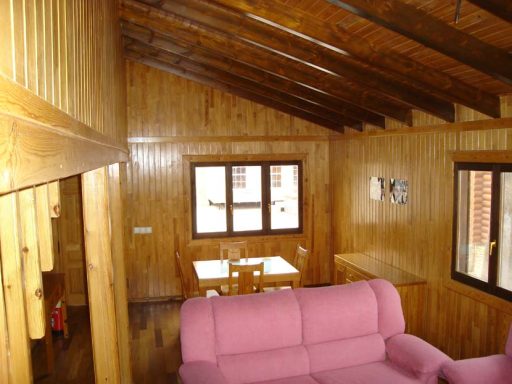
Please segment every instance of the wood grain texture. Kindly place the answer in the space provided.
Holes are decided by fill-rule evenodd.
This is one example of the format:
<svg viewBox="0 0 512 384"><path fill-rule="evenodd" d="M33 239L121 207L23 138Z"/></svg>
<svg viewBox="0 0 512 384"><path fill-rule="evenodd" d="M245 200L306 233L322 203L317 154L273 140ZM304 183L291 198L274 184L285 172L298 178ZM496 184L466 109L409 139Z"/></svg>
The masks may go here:
<svg viewBox="0 0 512 384"><path fill-rule="evenodd" d="M99 166L127 160L127 155L124 149L117 149L108 145L104 145L74 136L63 135L50 130L42 129L39 125L9 117L0 114L0 168L2 172L0 176L0 193L5 193L13 190L54 180L90 170Z"/></svg>
<svg viewBox="0 0 512 384"><path fill-rule="evenodd" d="M400 135L363 136L346 140L331 141L331 151L333 248L336 253L362 252L427 280L425 331L424 338L454 358L465 358L503 352L507 329L512 319L512 304L486 295L475 295L451 282L450 278L453 183L452 151L460 151L511 150L512 124L501 128L498 120L498 129L470 130L422 131L420 126L433 124L428 117L417 114L414 119L414 128L419 132ZM389 178L407 179L409 184L409 200L406 206L391 204L389 200ZM386 178L386 200L382 202L370 200L368 196L368 180L372 175ZM473 115L472 111L458 109L457 121L469 121Z"/></svg>
<svg viewBox="0 0 512 384"><path fill-rule="evenodd" d="M45 333L45 311L43 295L43 289L39 250L37 220L35 188L28 188L18 193L20 212L21 238L21 249L23 257L23 272L25 291L25 303L27 311L28 328L30 339L38 339L43 337Z"/></svg>
<svg viewBox="0 0 512 384"><path fill-rule="evenodd" d="M117 1L92 0L76 2L62 0L28 1L12 1L2 0L0 6L1 13L0 25L2 48L0 59L0 73L9 78L62 111L69 114L69 118L79 121L110 138L115 144L124 145L126 140L126 132L124 59L122 55L119 26L117 19ZM43 117L31 98L25 101L36 116ZM7 90L3 81L0 87L0 111L5 108L3 91Z"/></svg>
<svg viewBox="0 0 512 384"><path fill-rule="evenodd" d="M93 343L94 364L96 382L105 382L120 383L121 378L120 367L118 336L117 332L115 296L113 284L114 276L111 240L108 183L107 175L108 169L104 167L82 175L82 186L84 221L84 234L86 254L86 266L89 296L89 307L91 315L91 331Z"/></svg>
<svg viewBox="0 0 512 384"><path fill-rule="evenodd" d="M190 240L189 172L186 156L204 157L236 156L243 158L297 156L304 159L305 234L296 236L248 237L249 255L280 255L292 262L297 242L313 250L304 277L304 284L328 282L330 278L329 217L328 130L276 111L168 74L130 62L128 66L128 102L130 135L139 137L156 136L175 138L186 137L188 141L131 144L131 160L127 168L126 239L126 264L129 283L128 295L130 299L146 299L180 295L180 280L174 260L174 250L179 248L185 267L185 276L189 285L193 285L192 260L218 259L220 240ZM268 135L277 137L275 141L257 140L251 137L244 141L231 141L230 136L263 136ZM147 235L133 235L133 226L151 226L154 233ZM317 137L314 141L293 140L297 136ZM203 141L203 137L209 137L212 141Z"/></svg>
<svg viewBox="0 0 512 384"><path fill-rule="evenodd" d="M120 373L121 383L132 383L132 374L130 360L130 346L127 291L126 280L124 242L123 229L124 211L122 193L122 186L121 182L126 169L126 165L115 164L108 167L109 206L111 222L111 232L112 254L112 267L115 272L113 284L115 300L115 304L117 333L117 338L119 345Z"/></svg>
<svg viewBox="0 0 512 384"><path fill-rule="evenodd" d="M0 372L0 382L4 383L8 383L9 377L9 354L8 333L5 302L4 295L3 283L0 283L0 364L3 368ZM2 268L0 262L0 281L2 281ZM1 259L1 253L0 256Z"/></svg>
<svg viewBox="0 0 512 384"><path fill-rule="evenodd" d="M9 383L28 384L32 382L32 374L26 310L24 305L25 297L23 279L23 262L20 244L21 240L19 210L16 193L0 196L0 210L2 214L2 222L0 226L0 239L3 285L8 335L8 343L9 355L8 359Z"/></svg>
<svg viewBox="0 0 512 384"><path fill-rule="evenodd" d="M37 218L38 240L41 268L42 271L51 271L54 266L54 257L53 238L51 218L50 210L49 185L46 183L36 187L36 200Z"/></svg>

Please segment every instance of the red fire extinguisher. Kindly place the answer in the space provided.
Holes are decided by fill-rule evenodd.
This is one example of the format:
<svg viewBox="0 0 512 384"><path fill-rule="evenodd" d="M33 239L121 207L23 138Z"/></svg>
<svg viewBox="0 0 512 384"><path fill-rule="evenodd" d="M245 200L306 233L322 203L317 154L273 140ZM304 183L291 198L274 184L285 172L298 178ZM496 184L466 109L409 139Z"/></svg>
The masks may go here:
<svg viewBox="0 0 512 384"><path fill-rule="evenodd" d="M58 332L62 332L63 330L63 318L62 313L61 302L59 301L55 307L53 309L51 313L51 325L52 331Z"/></svg>

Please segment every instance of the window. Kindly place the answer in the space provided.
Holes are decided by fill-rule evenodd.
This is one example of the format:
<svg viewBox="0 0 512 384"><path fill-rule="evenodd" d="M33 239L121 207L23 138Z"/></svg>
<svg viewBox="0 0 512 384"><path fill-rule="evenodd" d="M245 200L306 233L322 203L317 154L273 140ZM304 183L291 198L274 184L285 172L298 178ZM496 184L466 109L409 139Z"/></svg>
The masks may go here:
<svg viewBox="0 0 512 384"><path fill-rule="evenodd" d="M281 188L281 166L271 166L271 187L274 188Z"/></svg>
<svg viewBox="0 0 512 384"><path fill-rule="evenodd" d="M452 278L497 296L507 299L512 301L512 164L455 163L455 190L453 256L452 265Z"/></svg>
<svg viewBox="0 0 512 384"><path fill-rule="evenodd" d="M233 180L233 189L241 189L246 188L246 168L242 166L240 167L236 166L238 167L233 167L232 172L234 173L232 174Z"/></svg>
<svg viewBox="0 0 512 384"><path fill-rule="evenodd" d="M192 216L193 238L220 237L290 233L302 233L302 161L266 162L191 163Z"/></svg>

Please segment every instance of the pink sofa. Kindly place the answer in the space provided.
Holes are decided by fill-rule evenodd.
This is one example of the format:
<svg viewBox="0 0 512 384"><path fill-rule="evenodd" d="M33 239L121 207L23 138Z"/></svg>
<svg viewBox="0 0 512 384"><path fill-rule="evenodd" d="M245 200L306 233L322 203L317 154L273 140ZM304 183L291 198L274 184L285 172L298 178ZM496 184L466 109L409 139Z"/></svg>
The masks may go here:
<svg viewBox="0 0 512 384"><path fill-rule="evenodd" d="M181 311L181 342L183 363L179 372L183 384L237 384L248 383L283 384L353 384L376 383L383 384L436 383L441 366L451 359L437 349L415 336L404 334L404 320L399 296L395 288L386 280L372 280L345 285L280 291L242 296L203 298L195 298L184 302Z"/></svg>
<svg viewBox="0 0 512 384"><path fill-rule="evenodd" d="M447 362L442 369L450 384L480 384L484 383L501 384L508 384L512 383L512 324L509 331L505 350L505 354L495 355L483 357Z"/></svg>

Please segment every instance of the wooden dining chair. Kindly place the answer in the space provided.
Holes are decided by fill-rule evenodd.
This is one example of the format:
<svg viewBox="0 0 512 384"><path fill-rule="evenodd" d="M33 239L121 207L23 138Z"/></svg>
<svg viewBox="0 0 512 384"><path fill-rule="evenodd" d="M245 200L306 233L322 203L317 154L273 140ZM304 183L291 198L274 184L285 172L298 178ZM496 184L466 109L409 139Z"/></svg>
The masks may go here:
<svg viewBox="0 0 512 384"><path fill-rule="evenodd" d="M184 274L184 269L179 251L175 251L176 261L176 265L178 270L181 283L182 291L182 296L184 300L185 300L191 297L189 294L190 291L185 279ZM219 294L215 289L211 289L206 291L206 297L220 296L219 295Z"/></svg>
<svg viewBox="0 0 512 384"><path fill-rule="evenodd" d="M299 271L300 277L299 286L303 287L303 274L308 256L309 251L304 248L299 244L297 244L296 253L295 251L294 259L292 263L295 268ZM289 289L293 288L289 285L285 285L287 286L265 287L263 288L263 292L268 292L285 289Z"/></svg>
<svg viewBox="0 0 512 384"><path fill-rule="evenodd" d="M235 261L239 260L243 257L248 258L248 252L247 241L240 241L236 242L220 242L220 259L222 262L225 258L230 261Z"/></svg>
<svg viewBox="0 0 512 384"><path fill-rule="evenodd" d="M264 280L264 261L254 264L240 264L235 262L229 263L229 277L227 291L221 293L228 295L241 295L262 292ZM259 272L258 285L255 284L255 273ZM238 276L234 276L236 272Z"/></svg>

